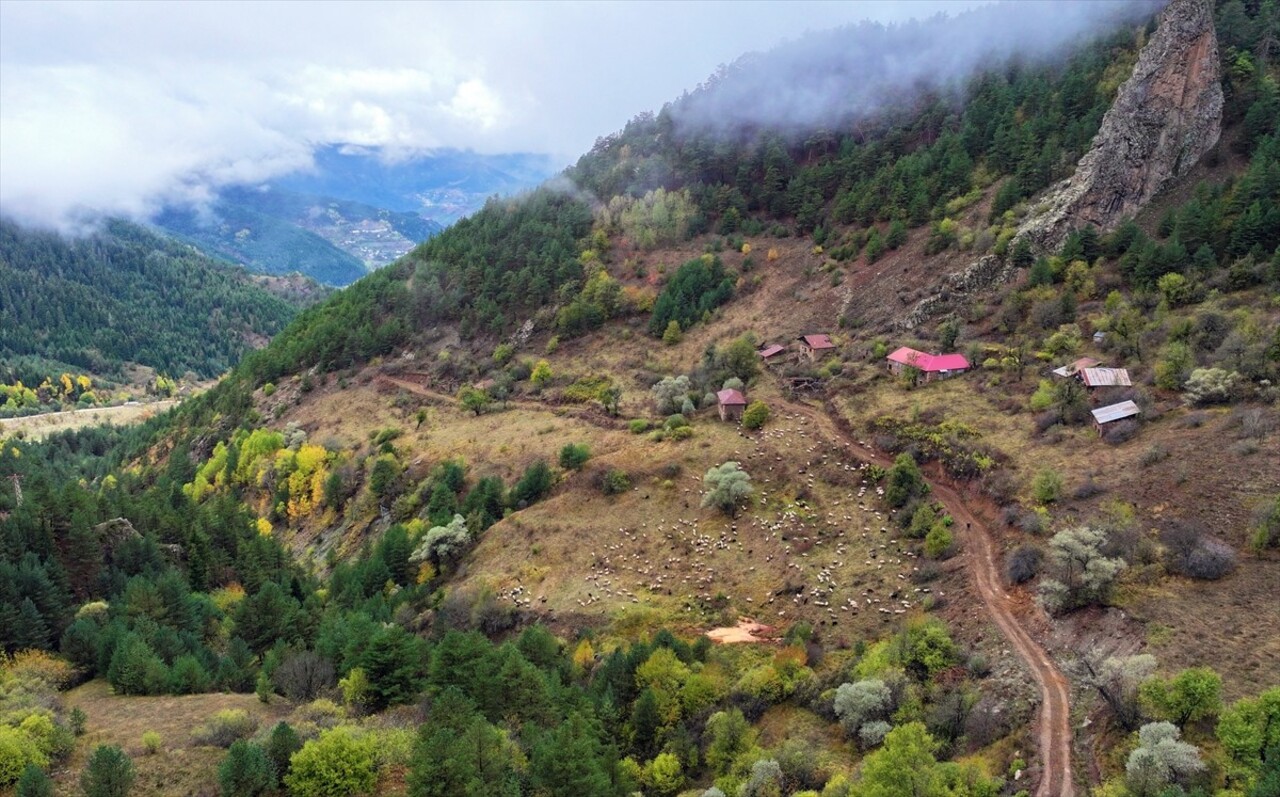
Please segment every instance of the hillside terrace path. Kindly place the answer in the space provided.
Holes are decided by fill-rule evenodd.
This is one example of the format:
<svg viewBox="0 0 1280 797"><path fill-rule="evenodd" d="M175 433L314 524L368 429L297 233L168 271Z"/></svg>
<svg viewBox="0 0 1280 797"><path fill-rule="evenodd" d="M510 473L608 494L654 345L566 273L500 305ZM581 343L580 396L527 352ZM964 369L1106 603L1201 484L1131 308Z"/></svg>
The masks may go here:
<svg viewBox="0 0 1280 797"><path fill-rule="evenodd" d="M1068 682L1043 646L1034 640L1015 618L1013 600L1003 587L996 547L991 532L981 518L971 512L954 488L935 479L928 479L932 495L941 502L956 521L953 528L964 543L964 556L968 570L986 611L1029 669L1041 695L1040 709L1036 724L1036 736L1041 757L1042 775L1034 797L1076 797L1071 759L1072 738ZM830 407L820 410L803 403L784 401L781 409L808 417L811 421L830 424L843 441L856 450L862 459L887 468L893 465L891 457L856 439Z"/></svg>

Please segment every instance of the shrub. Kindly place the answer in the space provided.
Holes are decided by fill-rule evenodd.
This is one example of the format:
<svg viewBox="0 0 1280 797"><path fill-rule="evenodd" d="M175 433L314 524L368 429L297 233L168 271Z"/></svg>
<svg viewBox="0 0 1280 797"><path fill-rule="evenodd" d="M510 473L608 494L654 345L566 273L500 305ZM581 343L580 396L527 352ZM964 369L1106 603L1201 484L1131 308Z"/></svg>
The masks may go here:
<svg viewBox="0 0 1280 797"><path fill-rule="evenodd" d="M43 770L35 765L28 763L17 781L16 797L53 797L53 782Z"/></svg>
<svg viewBox="0 0 1280 797"><path fill-rule="evenodd" d="M258 720L243 709L227 709L219 711L203 726L194 732L194 739L200 744L227 748L237 740L247 738L257 730Z"/></svg>
<svg viewBox="0 0 1280 797"><path fill-rule="evenodd" d="M232 744L218 769L218 779L222 797L257 797L276 786L271 760L259 746L243 740L238 740Z"/></svg>
<svg viewBox="0 0 1280 797"><path fill-rule="evenodd" d="M68 715L69 726L73 734L78 737L84 734L86 728L87 716L83 710L78 707L74 707Z"/></svg>
<svg viewBox="0 0 1280 797"><path fill-rule="evenodd" d="M290 772L284 779L290 793L296 797L340 797L371 793L376 784L375 739L358 736L354 730L343 726L325 732L318 738L307 742L290 760Z"/></svg>
<svg viewBox="0 0 1280 797"><path fill-rule="evenodd" d="M1045 469L1036 474L1032 486L1033 495L1040 504L1047 504L1056 501L1061 495L1063 487L1061 476L1055 471L1051 469Z"/></svg>
<svg viewBox="0 0 1280 797"><path fill-rule="evenodd" d="M689 422L683 413L676 413L669 416L664 423L663 428L668 431L689 426Z"/></svg>
<svg viewBox="0 0 1280 797"><path fill-rule="evenodd" d="M690 388L690 382L687 376L682 375L674 377L667 377L654 384L650 391L657 406L657 411L661 414L670 414L679 410Z"/></svg>
<svg viewBox="0 0 1280 797"><path fill-rule="evenodd" d="M1109 444L1118 445L1131 439L1136 435L1139 429L1139 422L1129 419L1109 423L1104 427L1103 440Z"/></svg>
<svg viewBox="0 0 1280 797"><path fill-rule="evenodd" d="M634 419L628 422L628 430L633 434L642 434L651 428L650 422L646 419Z"/></svg>
<svg viewBox="0 0 1280 797"><path fill-rule="evenodd" d="M147 755L153 755L159 752L163 746L163 737L157 732L150 730L143 733L140 740Z"/></svg>
<svg viewBox="0 0 1280 797"><path fill-rule="evenodd" d="M0 656L0 671L7 675L22 681L40 680L55 690L61 690L70 685L75 676L75 668L61 657L46 651L34 649L29 649L17 652L6 658ZM81 610L85 609L95 604L86 604Z"/></svg>
<svg viewBox="0 0 1280 797"><path fill-rule="evenodd" d="M599 487L602 493L608 496L620 494L627 491L631 488L631 480L626 472L618 469L610 469L601 473L599 477Z"/></svg>
<svg viewBox="0 0 1280 797"><path fill-rule="evenodd" d="M277 691L295 702L303 702L313 700L335 685L336 676L333 664L327 658L311 651L302 651L287 655L275 669L272 674L271 681Z"/></svg>
<svg viewBox="0 0 1280 797"><path fill-rule="evenodd" d="M1251 543L1255 549L1260 550L1280 545L1280 492L1274 498L1266 503L1256 512L1253 537Z"/></svg>
<svg viewBox="0 0 1280 797"><path fill-rule="evenodd" d="M527 467L521 478L511 489L510 503L517 508L523 508L537 501L549 493L554 482L554 477L547 463L543 459L539 459Z"/></svg>
<svg viewBox="0 0 1280 797"><path fill-rule="evenodd" d="M741 470L738 463L730 461L709 469L704 476L704 484L708 487L702 501L702 507L714 506L730 516L735 516L740 506L753 492L749 476L746 472Z"/></svg>
<svg viewBox="0 0 1280 797"><path fill-rule="evenodd" d="M100 745L94 751L81 775L80 783L86 797L126 797L135 779L135 770L132 761L119 746Z"/></svg>
<svg viewBox="0 0 1280 797"><path fill-rule="evenodd" d="M1014 584L1021 584L1031 579L1038 573L1043 557L1043 552L1037 546L1026 544L1015 549L1008 555L1006 563L1006 574L1010 582Z"/></svg>
<svg viewBox="0 0 1280 797"><path fill-rule="evenodd" d="M47 758L40 749L35 739L25 732L5 724L0 724L0 788L8 787L18 781L27 765L43 767L48 764Z"/></svg>
<svg viewBox="0 0 1280 797"><path fill-rule="evenodd" d="M1193 370L1184 387L1188 399L1198 405L1221 403L1227 403L1238 397L1241 379L1238 373L1218 368L1201 368Z"/></svg>
<svg viewBox="0 0 1280 797"><path fill-rule="evenodd" d="M590 458L590 450L588 446L584 444L578 444L568 443L560 450L558 462L561 467L567 470L580 470Z"/></svg>
<svg viewBox="0 0 1280 797"><path fill-rule="evenodd" d="M892 467L887 474L887 485L885 489L885 500L891 506L896 508L904 506L911 498L927 492L928 487L914 458L909 453L902 453L897 456Z"/></svg>
<svg viewBox="0 0 1280 797"><path fill-rule="evenodd" d="M1073 499L1084 500L1095 496L1105 492L1104 488L1093 480L1092 476L1087 476L1083 482L1075 488L1072 494Z"/></svg>
<svg viewBox="0 0 1280 797"><path fill-rule="evenodd" d="M940 523L934 525L926 536L924 547L926 555L932 558L945 558L951 551L954 540L951 532L946 525Z"/></svg>
<svg viewBox="0 0 1280 797"><path fill-rule="evenodd" d="M1148 467L1157 463L1165 459L1169 456L1168 451L1158 444L1154 444L1144 451L1139 460L1141 467Z"/></svg>
<svg viewBox="0 0 1280 797"><path fill-rule="evenodd" d="M1235 568L1235 553L1230 547L1207 537L1203 528L1194 523L1177 522L1161 532L1160 541L1165 547L1165 566L1172 572L1198 579L1215 580L1222 577Z"/></svg>
<svg viewBox="0 0 1280 797"><path fill-rule="evenodd" d="M770 415L770 410L767 404L758 400L751 403L744 412L742 418L742 426L747 429L752 430L761 428L767 421Z"/></svg>

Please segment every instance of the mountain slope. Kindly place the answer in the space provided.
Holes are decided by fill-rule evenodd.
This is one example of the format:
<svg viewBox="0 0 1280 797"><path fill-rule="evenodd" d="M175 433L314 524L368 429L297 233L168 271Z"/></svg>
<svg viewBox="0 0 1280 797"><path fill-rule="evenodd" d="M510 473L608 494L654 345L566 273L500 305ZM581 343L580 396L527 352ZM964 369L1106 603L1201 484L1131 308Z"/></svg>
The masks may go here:
<svg viewBox="0 0 1280 797"><path fill-rule="evenodd" d="M1277 726L1280 607L1280 461L1273 456L1280 368L1279 111L1273 66L1258 57L1263 7L1224 2L1217 22L1244 15L1228 57L1256 68L1227 70L1224 141L1185 179L1108 234L1087 226L1044 253L1015 237L1049 186L1084 156L1109 105L1149 38L1145 20L1103 37L1056 64L996 63L951 97L925 91L833 130L678 130L672 112L640 117L570 170L586 191L551 184L519 200L495 200L398 261L308 310L213 389L84 467L85 487L66 461L101 443L91 436L55 441L60 448L0 447L0 467L41 485L25 498L0 490L10 578L0 580L3 644L53 643L79 664L129 693L259 687L268 700L298 699L297 721L352 723L313 698L341 678L352 710L429 701L413 760L383 763L376 787L457 793L472 789L576 794L727 793L1079 793L1098 779L1107 793L1129 793L1125 757L1141 724L1166 722L1143 735L1178 735L1208 766L1163 790L1260 792L1274 761L1219 741L1237 729L1253 740ZM964 351L974 373L933 382L889 372L884 357L897 346ZM904 332L900 322L921 295L952 291L951 273L980 256L1002 275ZM1086 355L1129 370L1133 386L1093 392L1048 370ZM716 392L745 391L760 428L720 420ZM1088 410L1128 399L1141 409L1138 421L1097 431ZM737 635L770 643L718 648L704 634L746 619ZM785 360L763 369L756 349L772 341L789 347ZM108 610L72 619L73 598L108 600ZM809 357L795 338L822 333L834 346ZM371 719L361 729L388 750L396 732ZM109 543L121 556L85 556ZM1185 693L1206 697L1186 714Z"/></svg>
<svg viewBox="0 0 1280 797"><path fill-rule="evenodd" d="M260 286L244 271L196 253L189 247L124 222L109 222L101 232L82 239L69 240L52 233L32 231L0 219L0 359L33 356L64 363L102 375L119 376L128 364L144 365L177 377L189 371L206 378L227 370L258 341L277 333L294 315L303 301L281 299Z"/></svg>

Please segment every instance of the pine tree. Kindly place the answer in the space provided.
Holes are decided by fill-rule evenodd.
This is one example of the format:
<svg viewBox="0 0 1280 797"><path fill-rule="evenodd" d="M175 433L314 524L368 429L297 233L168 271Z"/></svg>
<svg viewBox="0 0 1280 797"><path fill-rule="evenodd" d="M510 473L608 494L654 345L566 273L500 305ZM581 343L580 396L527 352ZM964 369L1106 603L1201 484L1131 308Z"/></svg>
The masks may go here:
<svg viewBox="0 0 1280 797"><path fill-rule="evenodd" d="M265 747L265 753L272 766L274 781L277 786L282 782L284 777L288 774L290 757L302 747L302 741L292 727L282 720L273 729Z"/></svg>
<svg viewBox="0 0 1280 797"><path fill-rule="evenodd" d="M127 797L135 778L134 764L119 746L100 745L93 752L82 774L80 783L86 797Z"/></svg>
<svg viewBox="0 0 1280 797"><path fill-rule="evenodd" d="M257 797L273 787L275 779L270 759L262 748L245 740L241 739L233 742L218 769L218 781L223 797Z"/></svg>
<svg viewBox="0 0 1280 797"><path fill-rule="evenodd" d="M49 647L50 630L47 624L33 601L29 598L24 598L20 604L18 614L11 632L12 645L15 650L32 648L45 649Z"/></svg>

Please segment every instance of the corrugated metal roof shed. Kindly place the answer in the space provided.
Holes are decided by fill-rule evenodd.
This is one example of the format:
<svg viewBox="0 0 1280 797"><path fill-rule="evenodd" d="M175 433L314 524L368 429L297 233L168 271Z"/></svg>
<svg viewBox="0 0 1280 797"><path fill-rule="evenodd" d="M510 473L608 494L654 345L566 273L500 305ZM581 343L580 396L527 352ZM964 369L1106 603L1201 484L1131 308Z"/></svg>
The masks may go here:
<svg viewBox="0 0 1280 797"><path fill-rule="evenodd" d="M1091 387L1131 386L1131 380L1127 369L1121 368L1084 368L1079 372L1082 380L1086 386Z"/></svg>
<svg viewBox="0 0 1280 797"><path fill-rule="evenodd" d="M1130 417L1140 414L1140 409L1132 400L1128 400L1091 411L1096 423L1104 424Z"/></svg>
<svg viewBox="0 0 1280 797"><path fill-rule="evenodd" d="M764 348L759 351L759 356L766 359L785 351L785 346L774 344Z"/></svg>

